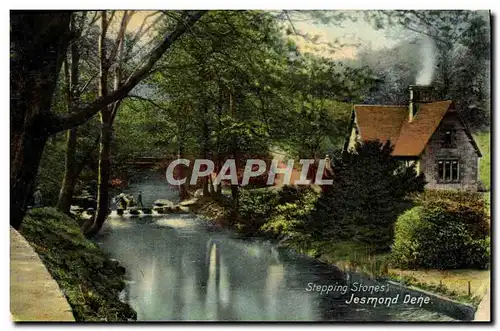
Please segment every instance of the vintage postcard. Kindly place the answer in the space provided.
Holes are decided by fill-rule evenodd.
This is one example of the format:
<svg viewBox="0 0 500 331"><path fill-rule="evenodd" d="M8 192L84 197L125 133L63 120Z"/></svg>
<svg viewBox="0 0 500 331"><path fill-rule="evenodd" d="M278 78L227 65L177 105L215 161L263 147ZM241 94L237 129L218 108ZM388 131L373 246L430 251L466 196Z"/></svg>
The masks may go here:
<svg viewBox="0 0 500 331"><path fill-rule="evenodd" d="M14 322L124 322L257 322L491 322L490 308L491 98L491 12L480 10L159 10L39 11L10 11L10 316Z"/></svg>

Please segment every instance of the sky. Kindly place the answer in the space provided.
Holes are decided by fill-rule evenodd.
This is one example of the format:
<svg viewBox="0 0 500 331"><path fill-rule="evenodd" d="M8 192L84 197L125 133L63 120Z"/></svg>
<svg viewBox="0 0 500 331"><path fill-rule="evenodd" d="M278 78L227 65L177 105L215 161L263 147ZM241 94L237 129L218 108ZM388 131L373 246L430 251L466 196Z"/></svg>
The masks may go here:
<svg viewBox="0 0 500 331"><path fill-rule="evenodd" d="M356 44L376 50L394 46L399 40L389 37L386 30L375 30L372 25L365 21L358 15L359 19L355 22L347 19L342 22L339 26L326 25L309 21L305 22L295 22L293 18L291 20L296 30L303 32L320 36L319 41L327 41L332 42L338 39L341 43ZM336 51L332 54L325 50L324 46L319 45L309 42L303 38L298 37L293 39L302 51L316 53L334 59L354 59L360 46L351 46L347 45ZM391 34L394 36L394 29Z"/></svg>
<svg viewBox="0 0 500 331"><path fill-rule="evenodd" d="M303 33L311 35L315 35L319 37L316 44L299 36L290 36L294 40L301 51L313 53L337 60L356 58L357 53L360 47L369 48L373 50L379 50L385 48L390 48L394 46L403 39L408 37L412 34L401 27L392 27L389 29L376 30L372 25L364 20L362 12L350 11L335 11L338 13L345 13L358 18L355 22L349 19L345 19L338 24L322 24L310 19L303 19L300 14L296 14L292 11L288 11L290 14L290 21L283 21L284 26L296 30L299 35ZM129 30L137 30L145 18L151 15L153 11L139 11L134 14L129 25ZM333 42L336 40L348 44L332 52L330 48L325 45L325 42ZM149 18L148 23L152 23L157 16ZM486 18L489 14L489 11L482 11Z"/></svg>
<svg viewBox="0 0 500 331"><path fill-rule="evenodd" d="M397 26L393 26L389 29L376 30L372 25L363 19L363 14L359 11L342 11L348 13L358 18L356 22L347 19L342 22L340 26L324 25L311 22L295 22L292 15L291 20L295 28L304 32L319 35L323 41L333 41L337 38L349 43L359 43L362 47L369 48L373 50L379 50L383 48L391 48L404 39L411 37L418 37L422 38L422 34L418 34ZM329 52L324 51L325 48L306 41L302 38L295 38L296 43L304 51L308 51L338 60L355 58L359 47L351 46L346 46L333 54ZM489 21L490 12L487 10L478 10L479 14ZM430 48L432 45L425 44Z"/></svg>
<svg viewBox="0 0 500 331"><path fill-rule="evenodd" d="M343 21L340 26L323 25L319 23L315 23L311 20L303 21L291 15L291 20L295 29L300 33L305 33L319 36L318 42L332 42L338 38L341 42L354 43L360 43L365 46L370 45L374 49L378 49L395 45L397 41L386 36L386 32L382 30L377 31L368 23L361 19L356 22L348 20ZM316 45L300 37L293 37L293 38L301 50L307 52L311 52L335 59L353 59L356 55L357 47L353 46L346 46L332 54L326 50L325 44ZM153 11L138 11L133 15L128 28L129 31L134 31L138 29L145 18L151 15ZM148 18L148 23L154 22L155 17ZM290 22L284 22L285 26L290 25Z"/></svg>

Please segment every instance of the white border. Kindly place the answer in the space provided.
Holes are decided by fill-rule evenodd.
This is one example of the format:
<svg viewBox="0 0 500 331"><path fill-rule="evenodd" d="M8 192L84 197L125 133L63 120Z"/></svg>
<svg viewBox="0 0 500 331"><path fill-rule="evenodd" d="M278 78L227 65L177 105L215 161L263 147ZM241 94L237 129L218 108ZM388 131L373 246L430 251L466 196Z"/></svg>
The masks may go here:
<svg viewBox="0 0 500 331"><path fill-rule="evenodd" d="M0 313L2 317L1 329L13 329L14 325L10 322L9 303L9 270L8 266L9 258L8 204L9 198L9 164L6 159L9 152L9 102L9 56L7 51L9 40L9 9L80 9L105 9L109 8L124 9L154 9L158 8L173 9L338 9L481 9L491 9L495 17L498 13L498 1L465 0L445 1L440 2L427 0L411 1L380 0L372 1L351 0L347 1L289 0L249 0L237 2L233 1L200 1L186 0L173 2L169 1L157 1L143 0L139 2L128 0L101 1L89 0L77 2L59 1L18 1L2 1L1 21L3 26L0 36L3 47L2 58L2 100L3 104L0 123L2 139L0 144L5 161L1 163L1 179L0 186L2 206L4 229L1 233L1 252L3 268L1 283L5 291L1 298ZM369 329L374 328L398 328L403 325L381 325L377 327L370 325L300 325L304 327L326 327L338 329L355 328ZM199 328L194 325L164 325L160 328L172 330L181 330L187 328ZM493 47L495 47L498 34L498 17L495 18ZM410 329L433 328L437 325L405 325ZM269 326L257 324L249 326L238 326L242 329L268 328ZM492 76L496 77L498 66L498 54L496 51L494 60L496 69ZM225 325L207 325L204 329L217 329ZM462 325L462 327L474 329L485 326L476 325ZM494 127L498 130L500 116L496 115ZM493 264L498 266L499 253L495 250L495 260ZM497 158L495 157L495 171L498 176L499 164ZM495 91L491 91L493 96L500 95L497 82ZM288 329L298 324L286 324L279 327ZM129 326L117 325L106 328L116 329ZM28 330L40 327L31 325L22 328ZM500 197L496 196L494 203L498 207ZM497 237L498 225L495 225L494 239ZM495 315L498 319L498 308L499 304L497 300ZM89 329L93 326L79 326L85 329ZM444 328L455 328L452 324ZM491 146L498 145L496 140ZM99 328L104 325L94 325ZM495 179L494 186L498 184ZM276 324L270 327L278 327Z"/></svg>

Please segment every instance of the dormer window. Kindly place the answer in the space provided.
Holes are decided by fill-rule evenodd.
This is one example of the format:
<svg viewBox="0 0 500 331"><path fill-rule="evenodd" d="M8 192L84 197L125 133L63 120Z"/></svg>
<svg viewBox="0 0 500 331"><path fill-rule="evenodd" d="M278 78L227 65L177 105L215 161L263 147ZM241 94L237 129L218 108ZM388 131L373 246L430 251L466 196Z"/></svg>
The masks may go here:
<svg viewBox="0 0 500 331"><path fill-rule="evenodd" d="M455 148L456 146L455 128L451 126L444 126L442 130L442 147L445 148Z"/></svg>

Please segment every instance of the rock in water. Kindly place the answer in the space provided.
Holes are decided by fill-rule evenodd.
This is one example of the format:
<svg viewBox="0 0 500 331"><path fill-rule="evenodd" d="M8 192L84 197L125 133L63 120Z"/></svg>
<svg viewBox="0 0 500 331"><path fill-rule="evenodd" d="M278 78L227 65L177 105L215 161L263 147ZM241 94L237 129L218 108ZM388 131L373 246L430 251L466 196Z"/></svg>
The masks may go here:
<svg viewBox="0 0 500 331"><path fill-rule="evenodd" d="M175 204L171 201L166 199L158 199L154 201L154 205L157 207L173 207L174 205Z"/></svg>
<svg viewBox="0 0 500 331"><path fill-rule="evenodd" d="M165 214L166 212L166 208L162 207L158 207L156 206L152 209L155 211L159 214Z"/></svg>
<svg viewBox="0 0 500 331"><path fill-rule="evenodd" d="M140 215L140 213L139 209L136 208L138 207L132 207L131 209L130 207L129 214L132 215Z"/></svg>

